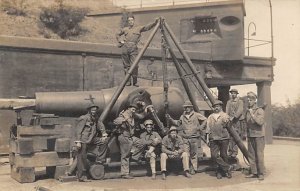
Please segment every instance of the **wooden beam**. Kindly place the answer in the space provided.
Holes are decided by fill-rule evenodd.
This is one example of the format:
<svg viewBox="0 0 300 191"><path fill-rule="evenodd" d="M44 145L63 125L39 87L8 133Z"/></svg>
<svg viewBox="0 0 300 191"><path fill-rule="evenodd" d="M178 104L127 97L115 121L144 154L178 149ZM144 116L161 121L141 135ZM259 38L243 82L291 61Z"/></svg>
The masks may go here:
<svg viewBox="0 0 300 191"><path fill-rule="evenodd" d="M16 154L15 157L15 166L18 167L38 167L55 166L69 165L69 160L70 158L69 153L46 152L40 152L42 153L35 153L32 155L24 155Z"/></svg>

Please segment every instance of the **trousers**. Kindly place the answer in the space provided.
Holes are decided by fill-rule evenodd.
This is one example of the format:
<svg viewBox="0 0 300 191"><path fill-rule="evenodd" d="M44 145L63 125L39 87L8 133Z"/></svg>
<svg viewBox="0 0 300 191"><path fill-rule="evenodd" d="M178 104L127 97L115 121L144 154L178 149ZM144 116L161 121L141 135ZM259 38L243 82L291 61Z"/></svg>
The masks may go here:
<svg viewBox="0 0 300 191"><path fill-rule="evenodd" d="M76 160L73 161L78 163L77 164L76 166L77 168L77 176L79 179L83 177L81 176L86 176L86 173L88 168L87 153L90 152L96 155L96 161L104 161L105 159L108 147L107 144L108 140L103 141L98 137L94 137L96 138L93 138L92 142L88 144L84 143L81 144L81 148L78 150Z"/></svg>
<svg viewBox="0 0 300 191"><path fill-rule="evenodd" d="M228 162L228 157L227 152L229 141L229 139L225 139L227 140L215 140L211 141L210 145L211 155L212 160L217 163L218 167L218 171L220 170L225 172L228 171L228 170L230 166Z"/></svg>
<svg viewBox="0 0 300 191"><path fill-rule="evenodd" d="M145 146L142 140L136 137L131 137L125 136L122 134L121 133L118 137L119 145L120 145L121 159L121 175L128 175L130 171L130 157L135 160L139 160L142 154L145 149Z"/></svg>
<svg viewBox="0 0 300 191"><path fill-rule="evenodd" d="M236 143L232 137L231 137L229 142L228 151L228 155L234 157L236 157L238 154L238 147ZM232 125L234 129L238 134L241 139L243 138L243 128L242 130L243 126L242 121L236 120L238 121L235 121Z"/></svg>
<svg viewBox="0 0 300 191"><path fill-rule="evenodd" d="M150 162L150 166L152 173L152 174L156 174L156 155L154 151L155 147L152 152L149 153L151 154L146 154L146 158L148 158Z"/></svg>
<svg viewBox="0 0 300 191"><path fill-rule="evenodd" d="M133 47L123 47L122 55L121 56L124 68L125 75L127 74L129 69L133 63L138 53L137 48ZM131 85L131 79L133 84L133 85L137 84L138 70L138 66L136 66L132 72L132 74L127 83L127 85Z"/></svg>
<svg viewBox="0 0 300 191"><path fill-rule="evenodd" d="M249 160L251 172L252 174L263 175L265 171L264 160L264 152L265 142L264 137L248 137L248 144Z"/></svg>
<svg viewBox="0 0 300 191"><path fill-rule="evenodd" d="M188 139L184 139L184 141L187 145L188 147L187 151L189 151L190 155L190 157L193 169L196 170L198 169L198 162L199 152L199 148L200 140L199 142L198 138L192 138Z"/></svg>
<svg viewBox="0 0 300 191"><path fill-rule="evenodd" d="M166 167L167 159L181 159L182 161L184 171L189 171L189 154L187 152L183 152L180 156L176 157L175 158L171 156L166 154L167 153L161 153L161 171L166 171Z"/></svg>

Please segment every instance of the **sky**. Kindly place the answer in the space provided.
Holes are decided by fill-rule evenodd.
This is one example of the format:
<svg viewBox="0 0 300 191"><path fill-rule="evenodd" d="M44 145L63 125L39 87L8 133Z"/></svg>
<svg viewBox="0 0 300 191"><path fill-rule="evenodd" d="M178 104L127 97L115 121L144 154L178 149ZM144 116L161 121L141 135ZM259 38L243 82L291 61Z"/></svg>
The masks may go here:
<svg viewBox="0 0 300 191"><path fill-rule="evenodd" d="M272 104L277 104L286 105L288 99L292 105L295 101L300 99L300 18L300 0L271 0L272 4L273 18L274 53L276 59L276 64L274 68L274 81L271 88ZM256 26L256 36L251 36L250 38L271 41L271 32L270 11L269 0L244 0L246 12L244 23L245 23L245 38L247 38L248 27L249 23L254 22ZM250 56L254 56L271 57L271 44L250 48ZM114 2L136 4L140 5L141 1L143 4L156 3L154 4L172 2L173 0L115 0ZM238 88L242 97L249 91L256 91L256 85L247 85L245 86L234 86L234 88ZM249 27L250 35L255 31L253 24ZM250 46L257 44L253 41L250 41ZM197 2L206 2L206 0L200 0ZM209 0L209 2L215 1L217 0ZM248 46L246 42L244 46ZM245 50L245 54L247 54L247 50ZM174 0L176 2L180 0Z"/></svg>
<svg viewBox="0 0 300 191"><path fill-rule="evenodd" d="M272 0L274 41L274 56L277 60L274 69L274 81L271 88L272 103L286 105L288 100L293 103L300 98L300 22L300 0ZM250 37L256 39L271 40L270 23L270 15L269 0L246 0L245 3L246 12L245 23L245 36L247 37L248 26L250 22L254 22L256 25L256 36ZM269 44L265 46L261 46L250 48L250 56L260 56L271 57L271 48ZM248 88L250 88L256 91L256 85L245 88L246 87L241 87L241 94L245 94ZM254 26L252 25L249 29L250 36L254 31ZM250 42L250 46L255 44L254 42Z"/></svg>

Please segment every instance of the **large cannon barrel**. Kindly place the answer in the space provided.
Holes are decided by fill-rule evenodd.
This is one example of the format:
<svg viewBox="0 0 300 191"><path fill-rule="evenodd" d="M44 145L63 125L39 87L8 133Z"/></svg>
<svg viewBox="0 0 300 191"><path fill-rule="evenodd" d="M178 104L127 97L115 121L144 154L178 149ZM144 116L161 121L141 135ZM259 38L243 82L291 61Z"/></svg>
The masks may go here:
<svg viewBox="0 0 300 191"><path fill-rule="evenodd" d="M34 109L38 113L44 113L55 114L59 116L77 117L86 113L87 112L86 108L93 102L95 105L99 106L99 112L102 113L104 109L110 100L116 89L117 88L110 88L108 89L103 89L100 91L86 91L64 92L40 92L35 94L35 99L4 99L0 100L0 109L11 109L22 108L23 105L25 109L26 108L30 108ZM159 117L162 118L164 115L164 110L163 87L125 87L119 98L114 106L110 112L109 119L116 117L126 106L126 102L130 100L127 100L146 93L149 95L151 103L156 110ZM169 91L169 100L170 114L175 117L179 117L182 112L182 105L184 101L183 95L179 89L171 87Z"/></svg>

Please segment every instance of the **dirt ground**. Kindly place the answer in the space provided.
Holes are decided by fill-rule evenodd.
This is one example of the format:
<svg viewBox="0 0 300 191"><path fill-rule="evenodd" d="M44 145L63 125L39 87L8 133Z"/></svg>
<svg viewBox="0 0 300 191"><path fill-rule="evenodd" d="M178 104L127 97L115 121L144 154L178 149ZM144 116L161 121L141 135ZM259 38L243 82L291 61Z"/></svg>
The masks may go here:
<svg viewBox="0 0 300 191"><path fill-rule="evenodd" d="M95 191L110 190L114 191L125 190L174 190L197 190L202 191L206 190L221 191L300 191L300 142L282 141L275 140L272 145L266 145L265 152L265 160L267 171L264 181L259 181L255 179L248 179L240 172L234 172L232 179L224 178L218 181L212 172L195 174L190 180L180 175L178 176L168 176L166 181L161 180L159 175L156 180L151 180L150 177L141 177L130 180L117 179L107 180L101 180L83 183L79 182L75 182L61 183L52 179L39 180L33 183L21 184L10 178L9 170L9 166L7 163L0 166L0 190L11 191L25 191L36 190L37 187L43 187L55 191L68 191L72 190L81 191ZM0 162L6 162L8 158L1 158Z"/></svg>

